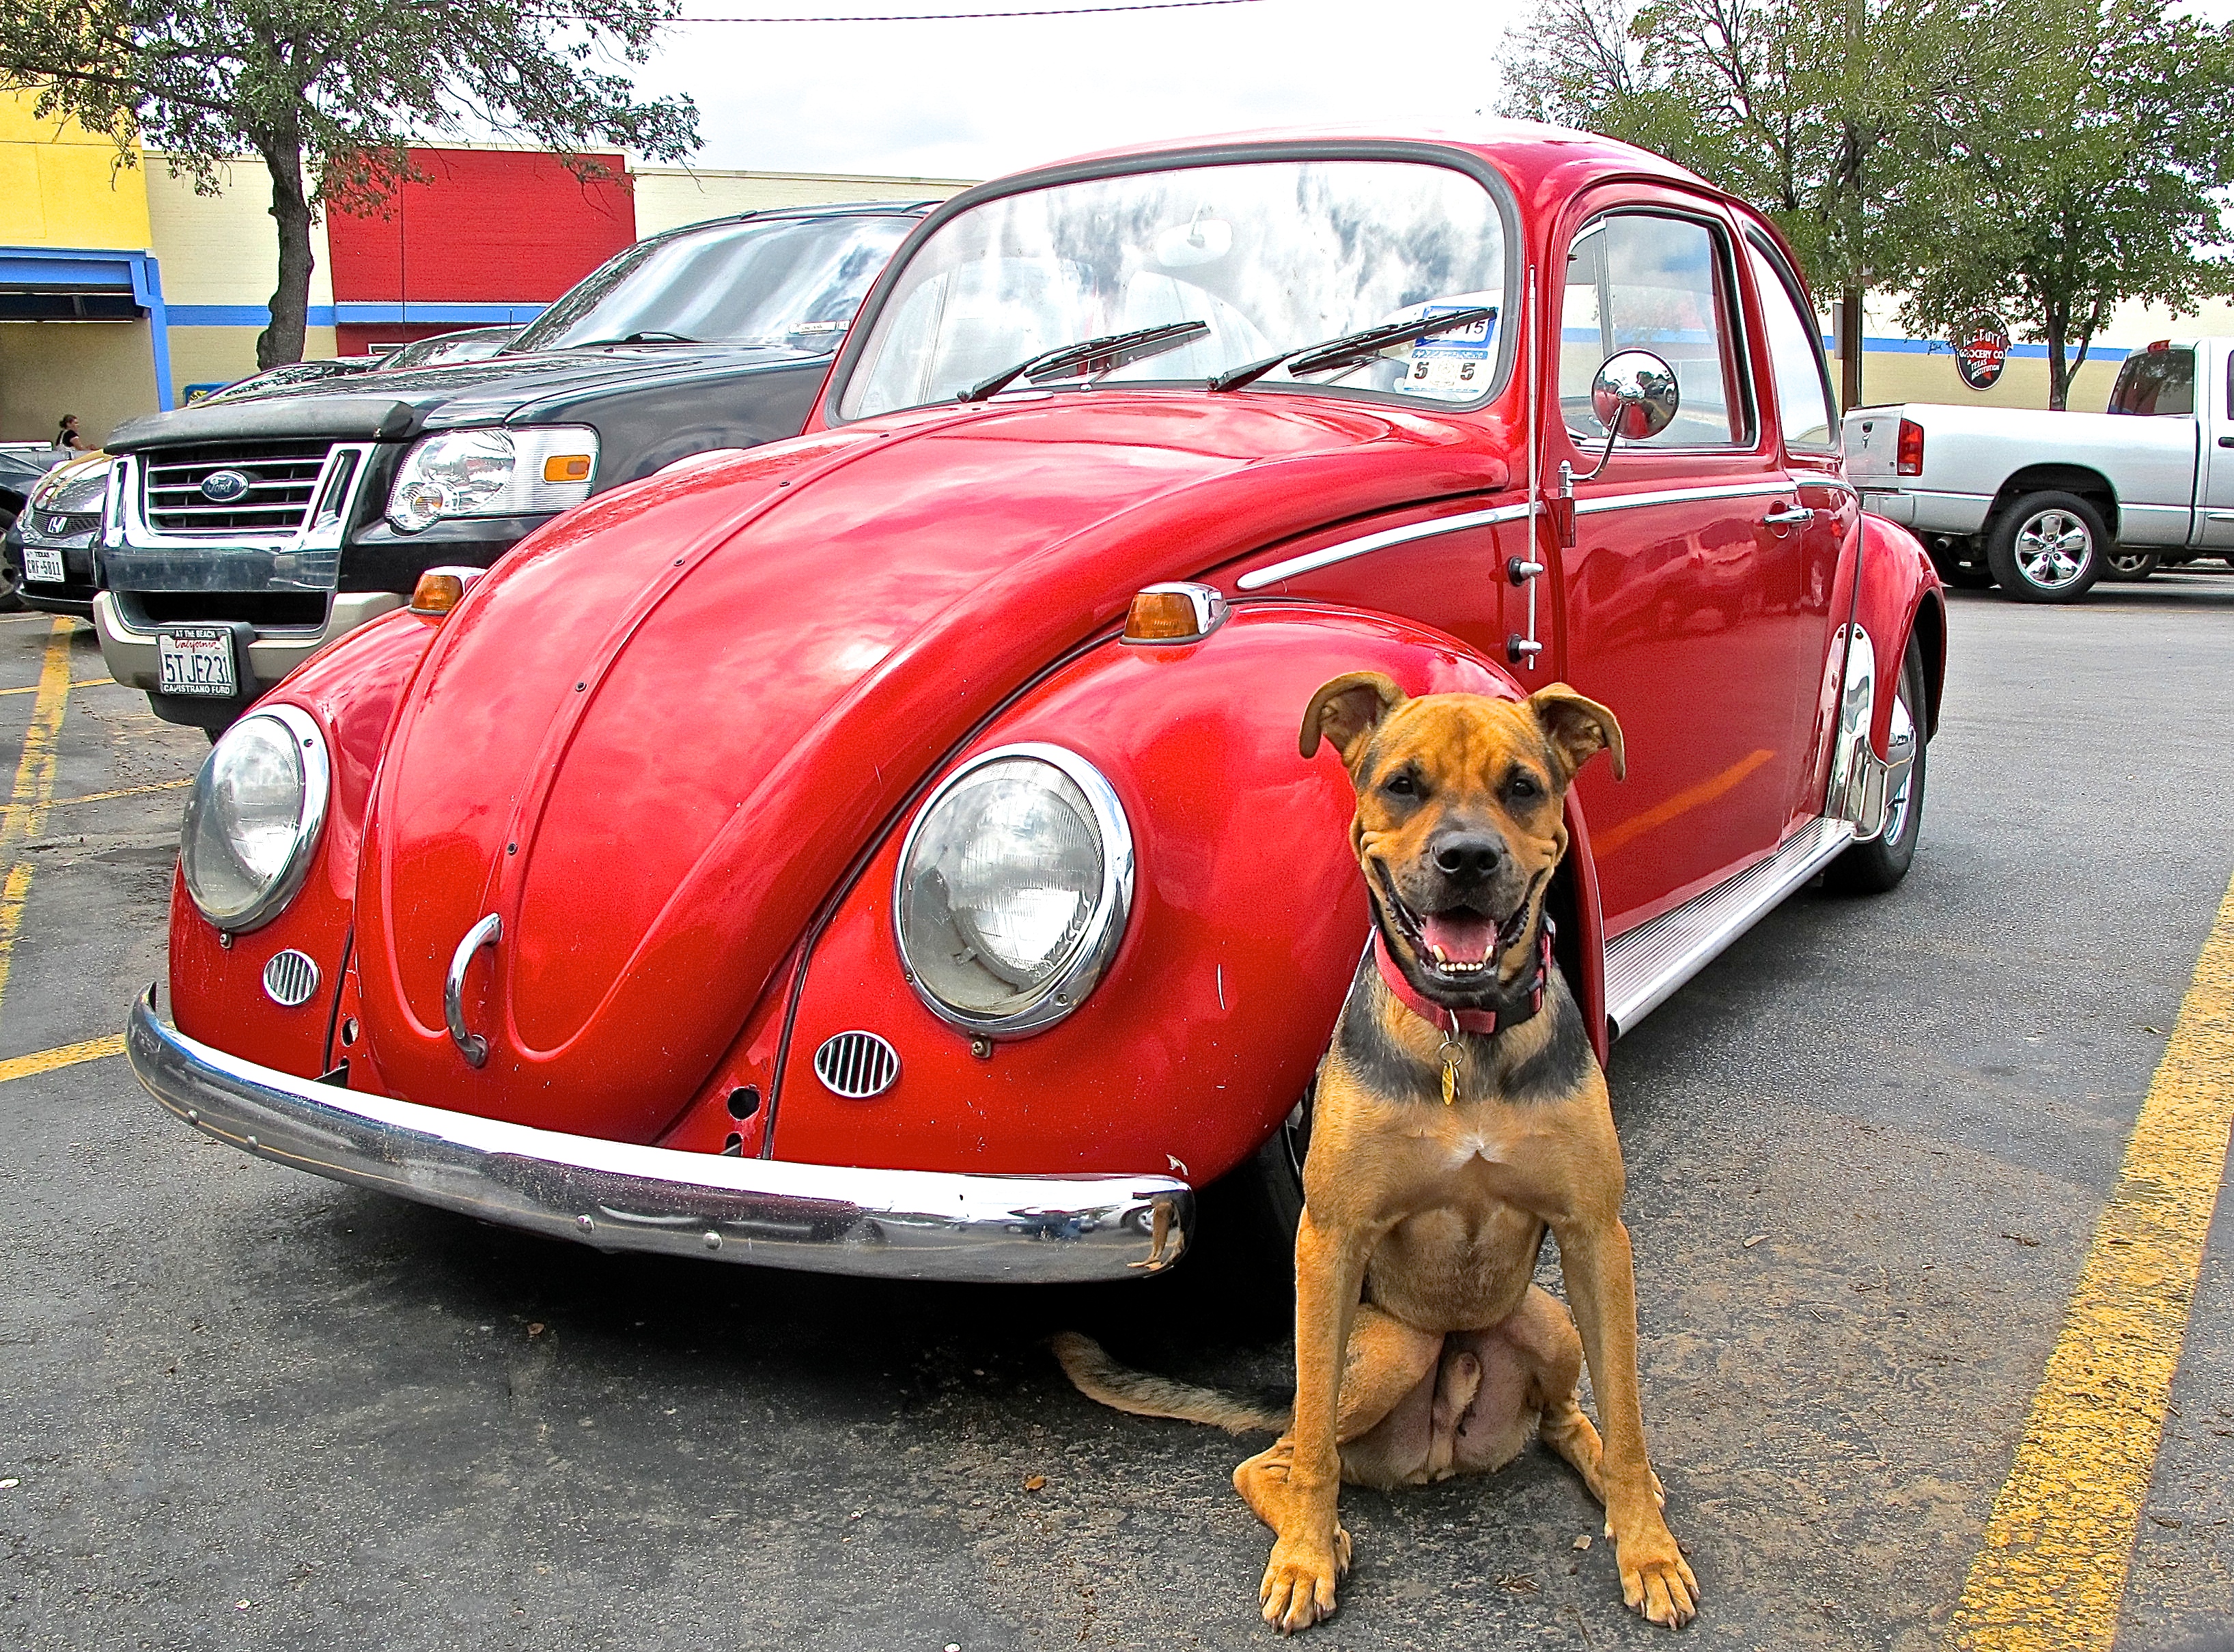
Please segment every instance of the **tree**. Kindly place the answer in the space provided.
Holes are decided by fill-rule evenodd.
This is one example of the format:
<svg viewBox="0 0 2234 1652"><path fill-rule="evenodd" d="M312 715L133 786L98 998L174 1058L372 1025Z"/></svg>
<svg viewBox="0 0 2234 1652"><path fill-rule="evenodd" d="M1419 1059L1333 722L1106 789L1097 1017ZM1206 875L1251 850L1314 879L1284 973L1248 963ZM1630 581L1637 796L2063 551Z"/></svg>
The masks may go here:
<svg viewBox="0 0 2234 1652"><path fill-rule="evenodd" d="M1886 217L1950 114L1976 95L1975 60L1969 52L1977 0L1544 0L1516 37L1505 104L1507 112L1599 131L1668 156L1765 212L1793 245L1814 290L1841 294L1842 333L1858 340L1862 292L1890 259L1884 245ZM1845 402L1859 400L1858 351L1847 349Z"/></svg>
<svg viewBox="0 0 2234 1652"><path fill-rule="evenodd" d="M40 116L65 115L116 139L127 163L134 139L162 152L206 193L217 192L219 167L245 153L259 158L269 175L278 240L278 281L257 350L259 368L301 359L313 261L310 228L322 204L361 215L380 210L395 184L413 178L407 146L426 133L477 128L525 139L565 153L578 176L598 177L605 170L578 150L599 142L662 158L681 158L696 146L696 108L687 97L639 101L619 65L646 61L657 27L675 15L674 0L601 0L597 9L518 10L506 0L9 0L9 23L0 33L0 90L35 90Z"/></svg>
<svg viewBox="0 0 2234 1652"><path fill-rule="evenodd" d="M2221 193L2234 184L2234 29L2169 13L2163 0L2002 0L1992 16L1990 37L2005 71L1996 91L1954 126L1944 155L1890 213L1890 242L1924 230L1934 256L1902 258L1897 275L1908 293L1902 317L1911 329L1943 333L1988 310L2005 314L2019 335L2048 345L2051 407L2061 409L2096 336L2120 303L2141 298L2179 310L2234 289Z"/></svg>

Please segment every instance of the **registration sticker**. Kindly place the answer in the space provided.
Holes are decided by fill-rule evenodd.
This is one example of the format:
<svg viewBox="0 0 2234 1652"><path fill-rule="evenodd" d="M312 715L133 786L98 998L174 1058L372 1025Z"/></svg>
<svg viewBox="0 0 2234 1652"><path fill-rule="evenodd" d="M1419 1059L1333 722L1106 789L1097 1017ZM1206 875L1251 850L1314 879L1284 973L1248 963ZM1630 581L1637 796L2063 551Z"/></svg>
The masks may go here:
<svg viewBox="0 0 2234 1652"><path fill-rule="evenodd" d="M231 698L238 693L232 630L226 627L172 628L159 632L160 689L161 694Z"/></svg>
<svg viewBox="0 0 2234 1652"><path fill-rule="evenodd" d="M66 578L61 552L49 547L35 546L27 544L23 547L26 580L51 584L62 584Z"/></svg>
<svg viewBox="0 0 2234 1652"><path fill-rule="evenodd" d="M1486 390L1493 366L1492 353L1495 342L1496 317L1491 316L1443 333L1431 334L1414 343L1402 388L1408 391L1451 400L1471 400ZM1475 305L1431 304L1422 309L1423 318L1460 312Z"/></svg>

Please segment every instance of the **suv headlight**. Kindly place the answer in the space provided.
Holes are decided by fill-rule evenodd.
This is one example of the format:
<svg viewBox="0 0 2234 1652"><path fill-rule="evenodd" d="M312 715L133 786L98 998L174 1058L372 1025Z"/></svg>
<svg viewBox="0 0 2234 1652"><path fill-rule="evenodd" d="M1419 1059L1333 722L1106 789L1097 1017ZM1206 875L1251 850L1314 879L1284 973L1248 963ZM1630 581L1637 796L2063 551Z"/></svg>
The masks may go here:
<svg viewBox="0 0 2234 1652"><path fill-rule="evenodd" d="M587 499L594 479L599 447L597 431L585 427L554 426L516 428L478 428L445 432L422 439L405 456L392 486L387 510L388 519L401 532L417 532L444 518L555 513Z"/></svg>
<svg viewBox="0 0 2234 1652"><path fill-rule="evenodd" d="M1070 1014L1098 982L1122 938L1133 881L1133 847L1127 821L1114 789L1089 763L1061 748L1029 742L991 750L969 761L937 787L918 815L904 842L893 902L900 957L921 999L940 1018L974 1033L1012 1036L1041 1030Z"/></svg>
<svg viewBox="0 0 2234 1652"><path fill-rule="evenodd" d="M325 743L314 719L297 707L278 704L255 711L233 724L215 743L194 780L186 809L181 843L182 872L187 891L202 915L217 928L234 934L252 930L275 917L298 890L308 871L327 807L330 778Z"/></svg>

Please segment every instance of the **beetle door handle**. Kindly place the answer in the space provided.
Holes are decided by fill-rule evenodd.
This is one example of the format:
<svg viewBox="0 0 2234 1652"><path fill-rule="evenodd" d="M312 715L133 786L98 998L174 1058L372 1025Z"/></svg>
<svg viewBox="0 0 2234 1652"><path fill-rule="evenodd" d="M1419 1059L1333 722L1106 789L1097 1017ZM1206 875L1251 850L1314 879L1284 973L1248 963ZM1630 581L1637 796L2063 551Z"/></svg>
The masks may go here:
<svg viewBox="0 0 2234 1652"><path fill-rule="evenodd" d="M1773 510L1762 519L1764 525L1779 526L1812 523L1817 513L1813 508L1799 506Z"/></svg>
<svg viewBox="0 0 2234 1652"><path fill-rule="evenodd" d="M444 1013L448 1033L468 1064L477 1068L484 1065L489 1053L487 1039L468 1030L464 1021L462 1000L465 976L475 954L485 946L493 946L501 937L500 917L493 913L480 919L461 941L451 961L444 987Z"/></svg>

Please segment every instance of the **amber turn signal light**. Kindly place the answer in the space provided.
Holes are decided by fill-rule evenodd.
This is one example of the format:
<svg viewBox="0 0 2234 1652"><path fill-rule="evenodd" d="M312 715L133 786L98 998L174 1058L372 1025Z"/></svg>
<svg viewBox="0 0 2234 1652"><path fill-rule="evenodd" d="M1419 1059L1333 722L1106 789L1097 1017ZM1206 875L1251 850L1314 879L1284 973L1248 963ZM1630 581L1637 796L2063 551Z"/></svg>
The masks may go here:
<svg viewBox="0 0 2234 1652"><path fill-rule="evenodd" d="M1148 586L1137 592L1131 601L1121 639L1131 643L1184 643L1199 641L1223 623L1228 610L1224 594L1212 586L1191 583L1175 583Z"/></svg>
<svg viewBox="0 0 2234 1652"><path fill-rule="evenodd" d="M547 482L560 483L588 480L591 473L593 462L591 456L585 454L557 454L545 459L543 469L543 480Z"/></svg>
<svg viewBox="0 0 2234 1652"><path fill-rule="evenodd" d="M421 574L415 583L410 604L412 613L440 620L456 606L468 589L487 571L478 567L452 566L430 569Z"/></svg>

